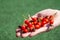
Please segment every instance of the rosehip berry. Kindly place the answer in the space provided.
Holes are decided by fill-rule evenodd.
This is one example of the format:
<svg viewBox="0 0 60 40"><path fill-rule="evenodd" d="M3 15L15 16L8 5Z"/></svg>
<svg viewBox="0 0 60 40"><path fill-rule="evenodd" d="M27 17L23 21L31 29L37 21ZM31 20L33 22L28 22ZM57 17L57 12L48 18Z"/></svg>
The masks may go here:
<svg viewBox="0 0 60 40"><path fill-rule="evenodd" d="M33 26L29 28L31 32L34 28L34 25L31 25Z"/></svg>
<svg viewBox="0 0 60 40"><path fill-rule="evenodd" d="M38 22L37 25L41 26L41 22Z"/></svg>
<svg viewBox="0 0 60 40"><path fill-rule="evenodd" d="M43 18L43 21L46 21L47 24L49 21L49 19L47 18Z"/></svg>
<svg viewBox="0 0 60 40"><path fill-rule="evenodd" d="M41 27L39 25L35 25L35 29L39 29Z"/></svg>
<svg viewBox="0 0 60 40"><path fill-rule="evenodd" d="M28 31L29 30L25 29L24 28L23 33L27 33Z"/></svg>
<svg viewBox="0 0 60 40"><path fill-rule="evenodd" d="M25 24L28 24L29 22L29 20L25 20Z"/></svg>
<svg viewBox="0 0 60 40"><path fill-rule="evenodd" d="M27 27L23 25L24 26L21 26L22 31L23 30Z"/></svg>
<svg viewBox="0 0 60 40"><path fill-rule="evenodd" d="M31 19L34 21L37 21L37 18L35 17Z"/></svg>
<svg viewBox="0 0 60 40"><path fill-rule="evenodd" d="M29 22L28 27L32 27L32 23L30 23Z"/></svg>
<svg viewBox="0 0 60 40"><path fill-rule="evenodd" d="M34 21L33 24L36 25L37 23L37 21Z"/></svg>
<svg viewBox="0 0 60 40"><path fill-rule="evenodd" d="M50 20L50 24L53 24L55 22L52 20Z"/></svg>
<svg viewBox="0 0 60 40"><path fill-rule="evenodd" d="M46 23L46 21L42 21L41 25L44 26Z"/></svg>
<svg viewBox="0 0 60 40"><path fill-rule="evenodd" d="M49 18L50 20L54 18L54 16L52 14Z"/></svg>

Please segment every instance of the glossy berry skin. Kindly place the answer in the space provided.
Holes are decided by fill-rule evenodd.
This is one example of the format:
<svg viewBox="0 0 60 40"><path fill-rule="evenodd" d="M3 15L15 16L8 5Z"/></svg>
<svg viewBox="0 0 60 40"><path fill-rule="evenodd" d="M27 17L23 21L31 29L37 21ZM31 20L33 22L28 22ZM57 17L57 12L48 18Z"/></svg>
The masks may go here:
<svg viewBox="0 0 60 40"><path fill-rule="evenodd" d="M41 22L38 22L37 25L41 26Z"/></svg>
<svg viewBox="0 0 60 40"><path fill-rule="evenodd" d="M32 27L32 23L30 23L29 22L28 27Z"/></svg>
<svg viewBox="0 0 60 40"><path fill-rule="evenodd" d="M21 29L23 33L32 32L34 28L35 31L35 29L39 29L39 28L44 26L44 25L48 23L53 24L55 22L51 19L53 19L53 16L51 15L49 16L38 18L35 17L30 19L33 19L31 21L27 20L24 21L25 24L27 24L27 25L23 25L22 24ZM39 20L40 20L40 21L39 22Z"/></svg>
<svg viewBox="0 0 60 40"><path fill-rule="evenodd" d="M33 24L36 25L37 23L37 21L34 21Z"/></svg>
<svg viewBox="0 0 60 40"><path fill-rule="evenodd" d="M41 27L39 25L35 25L35 29L39 29Z"/></svg>
<svg viewBox="0 0 60 40"><path fill-rule="evenodd" d="M21 31L23 31L23 33L27 33L28 31L29 30L25 29Z"/></svg>
<svg viewBox="0 0 60 40"><path fill-rule="evenodd" d="M42 21L41 25L44 26L46 23L46 21Z"/></svg>
<svg viewBox="0 0 60 40"><path fill-rule="evenodd" d="M44 20L47 24L49 21L49 19L47 18L43 18L43 22Z"/></svg>
<svg viewBox="0 0 60 40"><path fill-rule="evenodd" d="M25 28L27 27L23 25L22 27L21 25L21 30L27 29Z"/></svg>
<svg viewBox="0 0 60 40"><path fill-rule="evenodd" d="M25 22L24 20L25 24L29 24L29 20L25 20Z"/></svg>
<svg viewBox="0 0 60 40"><path fill-rule="evenodd" d="M33 26L29 28L31 32L34 28L34 25L31 25Z"/></svg>
<svg viewBox="0 0 60 40"><path fill-rule="evenodd" d="M55 22L52 20L50 20L50 24L53 24Z"/></svg>
<svg viewBox="0 0 60 40"><path fill-rule="evenodd" d="M33 22L34 21L37 21L37 18L35 16L34 18L32 17Z"/></svg>
<svg viewBox="0 0 60 40"><path fill-rule="evenodd" d="M54 16L52 14L49 18L50 20L54 18Z"/></svg>

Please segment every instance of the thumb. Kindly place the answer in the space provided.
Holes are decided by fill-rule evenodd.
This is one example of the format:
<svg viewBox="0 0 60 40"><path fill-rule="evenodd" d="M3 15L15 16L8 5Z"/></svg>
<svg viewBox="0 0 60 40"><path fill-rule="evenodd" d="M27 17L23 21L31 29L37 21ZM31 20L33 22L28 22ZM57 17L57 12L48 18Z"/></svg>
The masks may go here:
<svg viewBox="0 0 60 40"><path fill-rule="evenodd" d="M59 26L60 24L60 14L59 16L60 11L57 11L56 17L54 19L53 27L50 27L50 29L54 29L54 28Z"/></svg>

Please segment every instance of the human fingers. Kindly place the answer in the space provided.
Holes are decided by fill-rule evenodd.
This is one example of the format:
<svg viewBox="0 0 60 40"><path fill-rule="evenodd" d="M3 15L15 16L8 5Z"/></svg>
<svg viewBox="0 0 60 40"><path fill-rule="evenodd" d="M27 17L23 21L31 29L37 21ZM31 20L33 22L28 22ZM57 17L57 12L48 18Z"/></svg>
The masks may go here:
<svg viewBox="0 0 60 40"><path fill-rule="evenodd" d="M16 31L16 37L20 37L21 33L20 34L21 29L19 28L17 28Z"/></svg>
<svg viewBox="0 0 60 40"><path fill-rule="evenodd" d="M28 36L30 36L28 35L32 32L25 33L22 33L20 28L17 28L16 31L16 37L20 37L24 38Z"/></svg>
<svg viewBox="0 0 60 40"><path fill-rule="evenodd" d="M34 33L33 31L29 36L31 37L43 32L44 32L48 29L47 28L45 25L44 27L42 27L38 29L36 29Z"/></svg>
<svg viewBox="0 0 60 40"><path fill-rule="evenodd" d="M30 32L26 33L22 33L22 36L20 37L24 38L30 35L32 33Z"/></svg>

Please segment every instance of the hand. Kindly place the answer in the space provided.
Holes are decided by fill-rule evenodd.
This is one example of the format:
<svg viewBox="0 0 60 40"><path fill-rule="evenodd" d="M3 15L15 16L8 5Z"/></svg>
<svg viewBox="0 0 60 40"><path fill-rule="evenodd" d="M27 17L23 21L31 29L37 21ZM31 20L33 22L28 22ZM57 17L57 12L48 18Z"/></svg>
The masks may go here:
<svg viewBox="0 0 60 40"><path fill-rule="evenodd" d="M59 16L60 11L59 10L47 9L45 10L43 10L39 12L32 16L33 17L37 17L41 15L44 16L54 15L56 13L55 17L54 18L54 22L52 27L49 27L49 30L51 30L60 25L60 14ZM43 32L46 32L47 30L47 26L45 24L45 26L39 29L36 29L35 32L22 33L21 34L21 29L19 28L16 29L16 33L17 37L25 37L30 36L31 37ZM18 31L18 32L17 33L17 31Z"/></svg>

